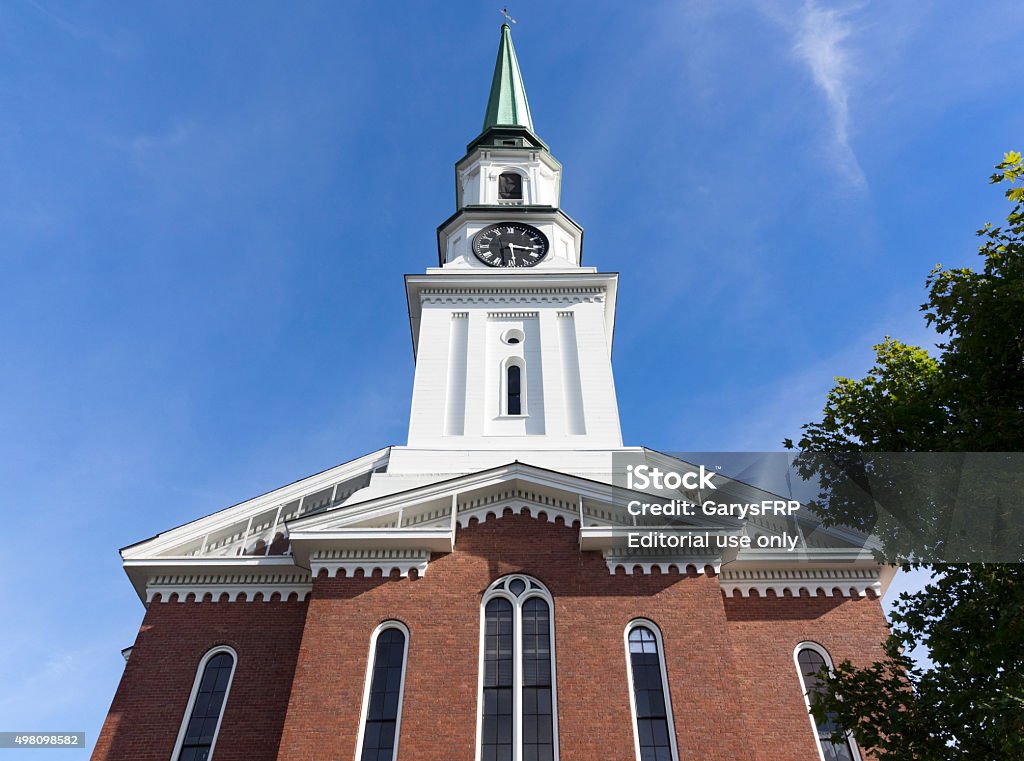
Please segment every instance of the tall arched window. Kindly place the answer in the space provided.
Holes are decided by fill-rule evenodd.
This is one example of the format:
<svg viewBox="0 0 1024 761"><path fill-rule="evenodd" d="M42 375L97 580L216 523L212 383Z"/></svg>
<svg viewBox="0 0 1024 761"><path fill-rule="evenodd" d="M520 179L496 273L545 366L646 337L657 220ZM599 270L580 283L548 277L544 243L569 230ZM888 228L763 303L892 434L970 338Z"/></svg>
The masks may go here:
<svg viewBox="0 0 1024 761"><path fill-rule="evenodd" d="M558 758L556 685L554 655L554 631L550 593L540 582L529 577L516 575L502 578L488 589L482 604L482 624L479 739L479 761L554 761Z"/></svg>
<svg viewBox="0 0 1024 761"><path fill-rule="evenodd" d="M510 364L507 368L506 388L507 398L506 413L509 415L522 415L521 374L521 366L514 364Z"/></svg>
<svg viewBox="0 0 1024 761"><path fill-rule="evenodd" d="M806 704L809 712L815 697L823 688L818 674L824 669L832 670L831 658L825 649L814 643L805 642L797 646L795 653L797 669L801 679ZM825 721L818 723L812 714L810 719L815 732L820 756L823 761L860 761L860 757L851 738L838 743L832 741L831 736L839 726L831 716Z"/></svg>
<svg viewBox="0 0 1024 761"><path fill-rule="evenodd" d="M372 637L364 694L357 753L358 761L393 761L397 756L406 660L408 647L408 630L401 622L389 621L378 626Z"/></svg>
<svg viewBox="0 0 1024 761"><path fill-rule="evenodd" d="M499 174L498 181L498 196L499 200L523 200L523 176L516 172L510 171Z"/></svg>
<svg viewBox="0 0 1024 761"><path fill-rule="evenodd" d="M176 761L207 761L212 756L231 684L237 655L230 647L222 646L209 651L201 660L185 714L185 719L180 729L173 757Z"/></svg>
<svg viewBox="0 0 1024 761"><path fill-rule="evenodd" d="M626 642L627 660L631 697L631 710L634 722L635 747L638 761L678 761L678 753L667 685L667 678L660 632L653 623L643 620L630 622L626 629Z"/></svg>

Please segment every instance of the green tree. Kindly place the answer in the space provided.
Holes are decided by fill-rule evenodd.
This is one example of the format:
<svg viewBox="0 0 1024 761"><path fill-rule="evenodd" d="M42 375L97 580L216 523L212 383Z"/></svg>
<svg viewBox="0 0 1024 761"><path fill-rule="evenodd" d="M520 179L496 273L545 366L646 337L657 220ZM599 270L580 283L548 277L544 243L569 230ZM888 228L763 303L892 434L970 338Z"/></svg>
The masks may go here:
<svg viewBox="0 0 1024 761"><path fill-rule="evenodd" d="M902 595L895 604L884 659L862 669L844 661L828 676L812 710L820 720L829 716L854 733L859 744L883 761L1024 760L1024 528L1019 509L1000 507L997 525L1008 563L949 563L947 534L942 498L906 487L906 470L885 471L885 460L858 453L901 452L1023 452L1024 444L1024 163L1019 152L1010 152L996 168L990 182L1009 184L1005 194L1011 205L1005 226L985 225L979 232L981 269L935 267L927 277L928 299L921 310L942 339L935 353L888 338L875 347L875 364L863 379L839 378L827 397L821 421L805 425L799 442L783 442L802 451L796 461L803 475L819 478L825 498L817 505L824 523L865 527L866 517L837 484L857 483L873 496L908 488L895 512L900 525L914 528L917 542L906 542L906 532L881 532L880 560L909 569L931 569L933 581L921 592ZM931 663L919 666L909 654L921 645L927 648Z"/></svg>

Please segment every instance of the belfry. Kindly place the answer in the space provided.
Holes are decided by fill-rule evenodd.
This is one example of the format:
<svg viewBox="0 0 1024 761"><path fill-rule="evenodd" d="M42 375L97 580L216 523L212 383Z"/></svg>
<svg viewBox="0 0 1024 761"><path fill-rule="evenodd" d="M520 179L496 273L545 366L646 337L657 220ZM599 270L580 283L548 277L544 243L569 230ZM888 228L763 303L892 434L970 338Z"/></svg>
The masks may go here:
<svg viewBox="0 0 1024 761"><path fill-rule="evenodd" d="M415 370L407 443L386 447L121 549L124 568L146 611L93 756L98 761L450 761L590 761L595 758L646 761L729 761L762 759L860 761L854 742L837 743L809 716L807 698L822 664L876 660L887 630L878 597L891 577L854 538L830 537L805 516L672 518L669 531L706 533L713 541L630 545L630 535L667 526L626 510L627 501L660 496L623 485L627 462L679 473L677 499L697 499L711 487L720 501L766 502L780 497L660 453L623 444L611 361L619 275L583 264L583 228L560 207L562 166L536 133L509 25L502 28L482 129L455 164L456 206L438 227L436 261L425 251L425 272L405 277ZM795 526L801 541L791 552L772 540Z"/></svg>

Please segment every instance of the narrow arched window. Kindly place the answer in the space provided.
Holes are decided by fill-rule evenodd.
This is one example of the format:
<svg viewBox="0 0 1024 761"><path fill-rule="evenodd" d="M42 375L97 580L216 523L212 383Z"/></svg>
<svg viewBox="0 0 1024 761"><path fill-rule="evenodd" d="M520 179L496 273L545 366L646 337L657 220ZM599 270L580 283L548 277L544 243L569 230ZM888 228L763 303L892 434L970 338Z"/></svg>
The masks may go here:
<svg viewBox="0 0 1024 761"><path fill-rule="evenodd" d="M500 579L488 591L483 600L481 691L481 714L479 730L480 761L554 761L558 758L557 741L557 702L555 692L554 633L550 595L539 581L519 575Z"/></svg>
<svg viewBox="0 0 1024 761"><path fill-rule="evenodd" d="M517 365L512 364L507 367L507 415L518 415L522 414L521 378L521 368Z"/></svg>
<svg viewBox="0 0 1024 761"><path fill-rule="evenodd" d="M173 758L177 761L206 761L211 758L218 734L233 676L236 660L234 651L226 647L213 649L204 656L200 664L185 714L186 718L180 730Z"/></svg>
<svg viewBox="0 0 1024 761"><path fill-rule="evenodd" d="M481 745L481 761L511 761L513 744L514 639L513 625L513 605L506 599L493 599L486 605L485 612L483 699L483 723Z"/></svg>
<svg viewBox="0 0 1024 761"><path fill-rule="evenodd" d="M635 745L638 761L677 761L678 757L670 700L667 689L667 680L660 635L656 627L648 621L631 622L626 631L627 659L631 692L631 706L634 722Z"/></svg>
<svg viewBox="0 0 1024 761"><path fill-rule="evenodd" d="M406 628L398 622L388 622L378 627L371 640L371 653L364 692L363 709L357 757L360 761L393 761L397 755L408 638Z"/></svg>
<svg viewBox="0 0 1024 761"><path fill-rule="evenodd" d="M797 666L800 676L808 712L816 697L824 688L819 676L821 672L832 668L831 659L826 651L819 646L807 642L797 647L796 656ZM838 743L831 739L839 726L831 715L824 722L818 722L811 714L811 722L814 728L820 755L823 761L859 761L859 756L850 738Z"/></svg>
<svg viewBox="0 0 1024 761"><path fill-rule="evenodd" d="M522 604L522 644L523 680L522 685L523 759L549 760L553 758L553 731L551 661L552 657L549 614L549 606L545 600L533 596Z"/></svg>
<svg viewBox="0 0 1024 761"><path fill-rule="evenodd" d="M499 200L521 200L523 197L522 182L522 175L516 172L504 172L498 176L498 196Z"/></svg>

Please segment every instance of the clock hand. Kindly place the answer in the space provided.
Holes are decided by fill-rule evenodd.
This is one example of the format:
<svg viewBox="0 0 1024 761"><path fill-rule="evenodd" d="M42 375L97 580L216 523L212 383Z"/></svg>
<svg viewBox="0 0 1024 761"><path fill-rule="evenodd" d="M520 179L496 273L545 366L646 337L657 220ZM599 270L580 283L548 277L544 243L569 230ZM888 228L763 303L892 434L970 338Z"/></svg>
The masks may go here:
<svg viewBox="0 0 1024 761"><path fill-rule="evenodd" d="M509 243L504 246L509 250L510 254L509 261L505 262L507 266L517 266L515 250L517 248L524 248L513 243Z"/></svg>

